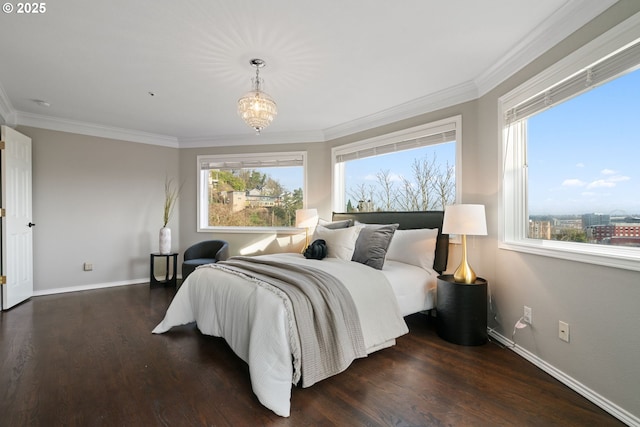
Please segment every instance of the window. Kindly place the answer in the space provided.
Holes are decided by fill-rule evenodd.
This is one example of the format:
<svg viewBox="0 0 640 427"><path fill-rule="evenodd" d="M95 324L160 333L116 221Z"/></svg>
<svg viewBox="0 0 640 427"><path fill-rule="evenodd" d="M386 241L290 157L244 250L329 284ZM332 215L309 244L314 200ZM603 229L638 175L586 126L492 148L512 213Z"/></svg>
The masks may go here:
<svg viewBox="0 0 640 427"><path fill-rule="evenodd" d="M225 231L253 231L263 228L269 229L295 227L295 210L304 207L304 200L306 152L285 152L276 153L233 155L201 156L197 158L199 174L198 187L198 231L208 231L220 227L225 227Z"/></svg>
<svg viewBox="0 0 640 427"><path fill-rule="evenodd" d="M334 176L333 201L333 210L342 212L357 211L402 211L443 210L446 205L455 203L456 199L460 168L455 168L460 155L461 125L461 116L456 117L347 145L334 148L332 153Z"/></svg>
<svg viewBox="0 0 640 427"><path fill-rule="evenodd" d="M637 121L640 104L640 32L637 23L625 22L616 29L591 43L500 99L502 125L503 170L501 232L500 247L545 255L629 269L640 270L640 239L634 235L640 227L640 172L637 167L640 150Z"/></svg>

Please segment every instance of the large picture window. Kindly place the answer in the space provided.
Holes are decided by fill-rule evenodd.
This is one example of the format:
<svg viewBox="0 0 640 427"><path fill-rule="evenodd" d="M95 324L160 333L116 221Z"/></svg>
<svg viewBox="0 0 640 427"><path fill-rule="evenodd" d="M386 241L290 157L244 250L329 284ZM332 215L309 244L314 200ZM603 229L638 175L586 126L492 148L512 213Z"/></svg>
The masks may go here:
<svg viewBox="0 0 640 427"><path fill-rule="evenodd" d="M461 117L457 116L453 118L359 142L334 148L332 154L334 170L333 209L341 212L364 211L408 211L443 210L446 205L455 203L457 194L460 194L456 187L460 180L458 176L460 169L456 167L460 151L459 146L461 138Z"/></svg>
<svg viewBox="0 0 640 427"><path fill-rule="evenodd" d="M610 45L608 53L595 52L588 46L515 90L501 99L503 130L502 247L569 259L640 270L640 170L637 166L640 155L640 138L637 125L640 108L640 40L628 41L634 31L619 30L611 40L600 40L595 46Z"/></svg>
<svg viewBox="0 0 640 427"><path fill-rule="evenodd" d="M198 156L199 180L198 217L199 231L209 230L222 227L227 231L248 231L264 228L287 228L295 226L295 211L304 207L305 170L306 154L302 152L286 152L286 153L206 156Z"/></svg>

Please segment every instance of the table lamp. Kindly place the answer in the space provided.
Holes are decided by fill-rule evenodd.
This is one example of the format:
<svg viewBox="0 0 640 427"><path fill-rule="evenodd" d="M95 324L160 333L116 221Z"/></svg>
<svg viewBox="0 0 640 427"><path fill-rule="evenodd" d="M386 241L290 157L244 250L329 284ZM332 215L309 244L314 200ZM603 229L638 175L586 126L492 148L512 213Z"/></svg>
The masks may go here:
<svg viewBox="0 0 640 427"><path fill-rule="evenodd" d="M305 244L303 250L309 245L309 229L316 226L319 220L317 209L297 209L296 212L296 219L295 226L298 228L305 228Z"/></svg>
<svg viewBox="0 0 640 427"><path fill-rule="evenodd" d="M467 260L467 254L466 235L487 235L485 212L485 205L471 204L457 204L448 206L445 209L442 231L445 234L455 234L461 236L462 244L462 258L459 266L454 273L454 278L455 282L470 284L474 283L477 277Z"/></svg>

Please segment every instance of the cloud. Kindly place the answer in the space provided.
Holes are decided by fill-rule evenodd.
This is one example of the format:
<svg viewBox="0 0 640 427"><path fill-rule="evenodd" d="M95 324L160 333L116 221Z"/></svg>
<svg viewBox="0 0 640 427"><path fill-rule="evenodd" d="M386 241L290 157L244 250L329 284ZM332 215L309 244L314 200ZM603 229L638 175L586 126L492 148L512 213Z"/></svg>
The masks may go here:
<svg viewBox="0 0 640 427"><path fill-rule="evenodd" d="M575 166L579 168L583 168L585 167L584 163L580 162L581 163L577 163Z"/></svg>
<svg viewBox="0 0 640 427"><path fill-rule="evenodd" d="M586 183L578 179L565 179L562 184L563 187L581 187L585 185L586 185Z"/></svg>
<svg viewBox="0 0 640 427"><path fill-rule="evenodd" d="M403 182L403 176L392 172L390 172L388 176L391 183L392 182ZM366 181L378 181L378 179L377 174L366 174L363 179Z"/></svg>
<svg viewBox="0 0 640 427"><path fill-rule="evenodd" d="M618 182L629 181L631 178L627 176L619 175L614 175L616 176L609 177L607 180L607 181L612 182Z"/></svg>
<svg viewBox="0 0 640 427"><path fill-rule="evenodd" d="M587 185L587 189L600 188L611 188L616 186L618 182L628 181L632 178L622 175L612 175L614 176L609 176L605 179L596 180L592 182ZM606 169L601 172L606 175L617 172Z"/></svg>
<svg viewBox="0 0 640 427"><path fill-rule="evenodd" d="M393 182L402 182L404 177L398 174L392 173L390 175L390 180Z"/></svg>
<svg viewBox="0 0 640 427"><path fill-rule="evenodd" d="M607 169L606 168L601 171L601 174L606 175L612 175L618 173L615 170Z"/></svg>
<svg viewBox="0 0 640 427"><path fill-rule="evenodd" d="M603 179L594 181L587 185L588 190L589 189L596 188L608 188L615 187L616 184L607 180L601 180Z"/></svg>

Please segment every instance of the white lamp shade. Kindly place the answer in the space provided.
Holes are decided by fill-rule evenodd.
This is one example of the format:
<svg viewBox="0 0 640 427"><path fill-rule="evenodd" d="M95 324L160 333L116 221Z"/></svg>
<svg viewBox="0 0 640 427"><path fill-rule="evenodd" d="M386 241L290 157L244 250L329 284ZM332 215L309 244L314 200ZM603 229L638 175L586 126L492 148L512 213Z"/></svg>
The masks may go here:
<svg viewBox="0 0 640 427"><path fill-rule="evenodd" d="M296 212L296 227L301 228L306 228L315 227L317 224L319 219L317 209L297 209Z"/></svg>
<svg viewBox="0 0 640 427"><path fill-rule="evenodd" d="M485 214L485 209L484 205L474 204L457 204L448 206L445 209L442 232L446 234L471 235L487 235L486 219Z"/></svg>

